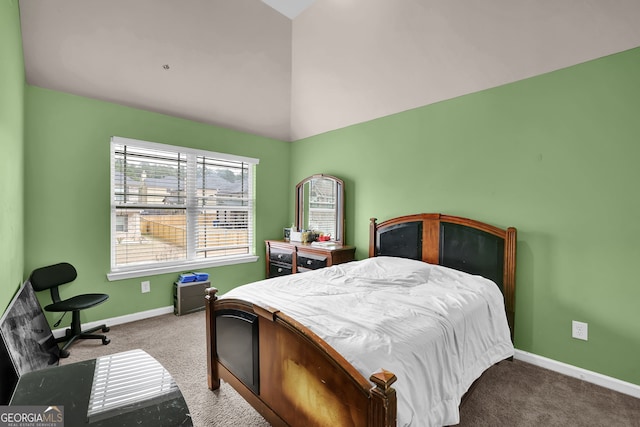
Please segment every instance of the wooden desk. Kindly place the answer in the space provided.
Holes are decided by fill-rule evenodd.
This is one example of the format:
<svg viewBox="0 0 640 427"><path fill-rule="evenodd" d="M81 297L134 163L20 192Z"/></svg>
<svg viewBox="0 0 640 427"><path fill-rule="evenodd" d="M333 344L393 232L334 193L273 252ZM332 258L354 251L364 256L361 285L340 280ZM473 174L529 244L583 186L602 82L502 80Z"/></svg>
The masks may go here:
<svg viewBox="0 0 640 427"><path fill-rule="evenodd" d="M356 247L344 245L334 245L326 247L320 246L316 246L310 243L289 242L274 240L265 240L266 248L266 267L267 277L273 277L302 272L331 266L337 264L353 261Z"/></svg>

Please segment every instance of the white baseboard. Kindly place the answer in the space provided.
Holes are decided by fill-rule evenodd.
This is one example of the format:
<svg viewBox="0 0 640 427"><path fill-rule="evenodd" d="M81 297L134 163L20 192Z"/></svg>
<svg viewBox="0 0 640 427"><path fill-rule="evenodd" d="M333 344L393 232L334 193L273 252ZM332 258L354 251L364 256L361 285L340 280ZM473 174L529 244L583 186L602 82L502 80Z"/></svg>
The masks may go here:
<svg viewBox="0 0 640 427"><path fill-rule="evenodd" d="M136 321L167 314L174 312L174 307L172 304L171 306L163 307L146 311L120 316L99 321L85 323L81 324L83 329L88 329L105 324L108 326L113 326ZM55 338L64 337L66 328L57 329L52 331Z"/></svg>
<svg viewBox="0 0 640 427"><path fill-rule="evenodd" d="M516 349L514 358L531 364L582 380L622 393L638 398L640 398L640 386L632 383L627 382L591 371L560 362L524 351Z"/></svg>

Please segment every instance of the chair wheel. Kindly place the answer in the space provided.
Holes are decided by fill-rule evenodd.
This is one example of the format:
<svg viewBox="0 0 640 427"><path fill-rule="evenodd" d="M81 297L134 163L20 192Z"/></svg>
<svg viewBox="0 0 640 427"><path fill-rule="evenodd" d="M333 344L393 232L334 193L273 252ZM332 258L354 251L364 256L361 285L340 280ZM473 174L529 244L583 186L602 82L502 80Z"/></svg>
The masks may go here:
<svg viewBox="0 0 640 427"><path fill-rule="evenodd" d="M106 337L104 338L102 338L102 344L104 345L108 345L110 343L110 339Z"/></svg>
<svg viewBox="0 0 640 427"><path fill-rule="evenodd" d="M105 326L105 327L102 328L102 332L104 332L105 333L110 331L110 328Z"/></svg>

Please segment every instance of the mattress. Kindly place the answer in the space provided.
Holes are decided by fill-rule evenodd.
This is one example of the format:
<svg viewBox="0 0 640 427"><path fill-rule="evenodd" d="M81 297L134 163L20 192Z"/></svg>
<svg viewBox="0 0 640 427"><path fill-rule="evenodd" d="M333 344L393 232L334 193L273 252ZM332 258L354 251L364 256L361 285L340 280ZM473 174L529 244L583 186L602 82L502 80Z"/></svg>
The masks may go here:
<svg viewBox="0 0 640 427"><path fill-rule="evenodd" d="M461 398L475 380L492 365L514 355L502 294L497 285L488 279L440 266L407 259L388 257L374 257L309 272L273 278L238 287L225 294L220 298L238 298L266 307L275 307L310 329L345 357L365 378L382 369L393 372L398 379L394 385L398 400L398 426L415 427L459 424L459 406Z"/></svg>

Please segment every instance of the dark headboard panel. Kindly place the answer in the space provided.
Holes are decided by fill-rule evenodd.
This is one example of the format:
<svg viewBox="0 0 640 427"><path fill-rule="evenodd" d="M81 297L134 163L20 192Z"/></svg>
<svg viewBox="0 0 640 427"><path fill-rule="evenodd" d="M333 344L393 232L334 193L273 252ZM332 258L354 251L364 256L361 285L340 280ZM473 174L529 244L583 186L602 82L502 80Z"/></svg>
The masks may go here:
<svg viewBox="0 0 640 427"><path fill-rule="evenodd" d="M418 260L422 260L422 222L418 221L413 221L392 225L380 230L377 235L376 256L393 256Z"/></svg>
<svg viewBox="0 0 640 427"><path fill-rule="evenodd" d="M504 253L504 239L484 231L454 223L440 222L440 231L439 264L472 274L480 275L494 281L503 293Z"/></svg>
<svg viewBox="0 0 640 427"><path fill-rule="evenodd" d="M375 218L371 218L370 231L369 256L394 256L419 260L452 268L491 279L497 284L505 297L506 310L513 340L513 331L515 303L515 279L516 229L512 227L503 229L471 219L435 213L410 215L394 218L378 224Z"/></svg>

